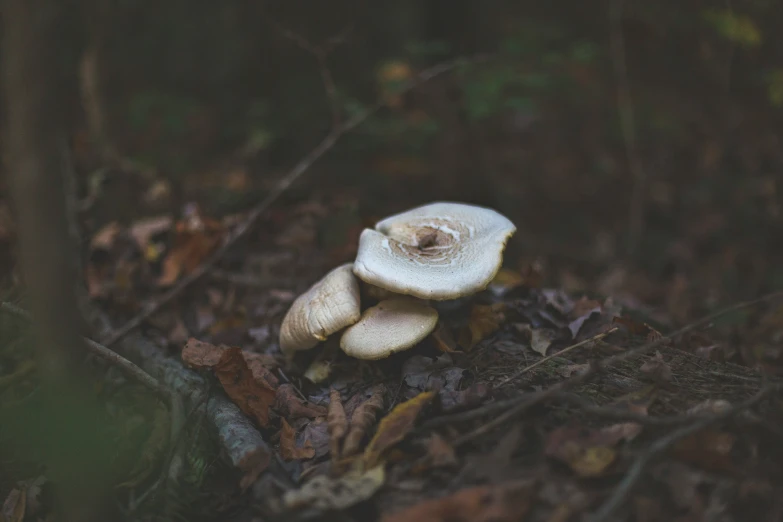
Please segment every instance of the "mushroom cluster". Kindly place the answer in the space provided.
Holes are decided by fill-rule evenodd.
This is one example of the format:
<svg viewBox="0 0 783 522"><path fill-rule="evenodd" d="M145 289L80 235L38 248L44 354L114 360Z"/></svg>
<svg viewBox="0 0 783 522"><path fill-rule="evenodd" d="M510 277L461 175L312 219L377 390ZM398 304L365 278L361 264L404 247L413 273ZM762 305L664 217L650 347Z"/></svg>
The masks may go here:
<svg viewBox="0 0 783 522"><path fill-rule="evenodd" d="M311 348L343 329L339 347L349 356L367 360L381 359L414 346L426 338L438 324L438 312L428 301L454 300L474 294L486 288L501 268L506 243L517 229L510 220L492 209L460 203L437 202L415 208L386 218L361 233L355 261L333 269L295 300L283 320L280 332L280 348L286 354ZM383 296L379 303L362 311L360 283Z"/></svg>

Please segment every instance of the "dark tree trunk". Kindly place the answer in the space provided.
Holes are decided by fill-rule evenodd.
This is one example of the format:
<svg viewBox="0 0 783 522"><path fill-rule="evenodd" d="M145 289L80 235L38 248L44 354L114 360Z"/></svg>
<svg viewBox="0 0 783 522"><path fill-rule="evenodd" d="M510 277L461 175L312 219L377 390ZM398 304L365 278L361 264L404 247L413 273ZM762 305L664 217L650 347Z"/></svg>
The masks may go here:
<svg viewBox="0 0 783 522"><path fill-rule="evenodd" d="M24 457L42 461L57 493L58 519L78 521L105 520L104 504L107 490L108 444L101 439L96 423L99 412L97 401L80 364L84 356L75 284L80 278L71 222L68 216L67 131L74 112L72 100L77 92L75 59L78 45L74 21L80 12L78 4L61 0L4 0L2 15L2 59L6 126L4 134L6 165L19 233L19 260L34 321L33 337L38 363L39 388L22 411L3 425L12 432L16 448Z"/></svg>

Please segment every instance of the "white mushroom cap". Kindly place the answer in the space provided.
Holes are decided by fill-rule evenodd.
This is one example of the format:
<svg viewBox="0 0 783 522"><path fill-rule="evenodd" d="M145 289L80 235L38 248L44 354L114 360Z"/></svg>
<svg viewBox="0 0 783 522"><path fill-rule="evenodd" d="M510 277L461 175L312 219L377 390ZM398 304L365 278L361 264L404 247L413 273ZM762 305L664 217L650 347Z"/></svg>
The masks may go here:
<svg viewBox="0 0 783 522"><path fill-rule="evenodd" d="M294 301L283 320L281 325L279 342L282 352L288 352L311 349L320 341L324 341L330 335L358 321L361 315L359 282L352 272L352 263L346 263L334 269L328 273Z"/></svg>
<svg viewBox="0 0 783 522"><path fill-rule="evenodd" d="M393 354L413 347L427 337L434 329L438 321L438 312L423 301L407 297L399 297L385 300L366 310L359 321L345 330L340 341L341 348L348 355L359 359L374 360L385 358Z"/></svg>
<svg viewBox="0 0 783 522"><path fill-rule="evenodd" d="M396 293L410 295L423 299L443 300L454 299L475 293L487 287L501 267L506 243L516 230L515 225L508 219L492 209L459 203L436 202L388 217L375 225L375 230L365 229L360 236L357 258L354 263L354 274L365 282Z"/></svg>

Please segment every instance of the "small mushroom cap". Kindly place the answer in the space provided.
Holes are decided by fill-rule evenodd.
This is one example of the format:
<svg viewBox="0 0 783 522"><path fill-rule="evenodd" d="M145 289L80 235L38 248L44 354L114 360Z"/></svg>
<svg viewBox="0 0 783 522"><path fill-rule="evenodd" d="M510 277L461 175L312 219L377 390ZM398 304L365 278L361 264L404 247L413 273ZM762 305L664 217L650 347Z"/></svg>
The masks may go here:
<svg viewBox="0 0 783 522"><path fill-rule="evenodd" d="M345 330L340 341L341 348L348 355L359 359L374 360L385 358L393 354L413 347L427 337L434 329L438 321L438 312L425 302L408 297L399 297L385 300L366 310L359 321Z"/></svg>
<svg viewBox="0 0 783 522"><path fill-rule="evenodd" d="M441 300L454 299L476 293L487 287L501 267L506 243L517 229L509 219L492 209L459 203L436 202L388 217L375 225L375 229L365 229L360 236L357 256L354 262L354 274L365 282L399 294L405 294L424 299Z"/></svg>
<svg viewBox="0 0 783 522"><path fill-rule="evenodd" d="M295 300L286 314L281 325L279 342L282 352L289 352L311 349L332 334L358 321L361 315L359 282L352 272L352 263L346 263L332 270Z"/></svg>

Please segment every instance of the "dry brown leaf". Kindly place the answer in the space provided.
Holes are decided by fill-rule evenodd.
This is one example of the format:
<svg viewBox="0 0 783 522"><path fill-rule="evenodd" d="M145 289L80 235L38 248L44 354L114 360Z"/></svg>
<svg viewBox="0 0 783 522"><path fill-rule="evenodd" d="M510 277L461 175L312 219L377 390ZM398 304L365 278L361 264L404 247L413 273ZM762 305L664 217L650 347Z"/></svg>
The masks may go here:
<svg viewBox="0 0 783 522"><path fill-rule="evenodd" d="M111 250L117 237L123 229L118 222L110 222L97 231L90 241L90 246L91 250L95 250L99 249L106 250Z"/></svg>
<svg viewBox="0 0 783 522"><path fill-rule="evenodd" d="M195 213L186 219L177 223L175 235L171 249L164 260L162 273L157 282L159 286L168 286L173 284L179 279L180 275L188 274L197 268L221 243L224 233L223 226L219 222L205 218Z"/></svg>
<svg viewBox="0 0 783 522"><path fill-rule="evenodd" d="M347 419L339 391L332 388L330 391L330 401L327 414L328 430L330 438L329 446L332 460L336 461L341 458L342 454L340 450L343 437L346 435L348 428L348 423Z"/></svg>
<svg viewBox="0 0 783 522"><path fill-rule="evenodd" d="M404 439L413 427L416 419L421 410L432 401L435 396L434 392L430 391L421 393L413 398L396 406L388 415L381 420L377 431L365 450L363 460L366 468L372 467L378 463L385 452L393 446Z"/></svg>
<svg viewBox="0 0 783 522"><path fill-rule="evenodd" d="M448 496L425 501L398 512L384 515L380 522L409 522L416 521L439 522L522 522L532 505L535 489L532 483L513 482L501 485L472 487L460 490Z"/></svg>
<svg viewBox="0 0 783 522"><path fill-rule="evenodd" d="M489 286L492 290L497 290L501 292L505 292L518 287L525 283L525 277L519 272L505 268L501 268L491 282Z"/></svg>
<svg viewBox="0 0 783 522"><path fill-rule="evenodd" d="M681 460L710 471L717 471L721 472L732 471L736 468L731 455L736 437L730 433L707 429L693 434L677 442L672 450L675 457Z"/></svg>
<svg viewBox="0 0 783 522"><path fill-rule="evenodd" d="M263 381L255 379L243 356L241 348L231 347L224 350L218 363L215 367L215 373L223 388L232 401L246 414L254 418L261 427L269 427L269 409L275 403L276 395L275 390Z"/></svg>
<svg viewBox="0 0 783 522"><path fill-rule="evenodd" d="M612 320L613 324L618 324L626 328L631 335L647 335L655 330L645 323L626 317L616 316Z"/></svg>
<svg viewBox="0 0 783 522"><path fill-rule="evenodd" d="M310 442L305 440L304 447L298 447L295 440L296 432L288 423L285 419L281 419L280 442L280 452L283 459L288 461L293 460L303 460L315 457L315 451Z"/></svg>
<svg viewBox="0 0 783 522"><path fill-rule="evenodd" d="M381 386L374 387L371 397L356 408L352 415L349 429L344 442L342 456L350 456L354 454L358 451L362 441L375 423L377 415L383 408L384 404L384 393L385 387Z"/></svg>
<svg viewBox="0 0 783 522"><path fill-rule="evenodd" d="M217 346L194 338L190 338L182 349L181 356L183 363L188 367L197 369L212 368L218 364L224 352L225 348L221 346Z"/></svg>
<svg viewBox="0 0 783 522"><path fill-rule="evenodd" d="M3 503L2 510L0 513L4 522L22 522L25 516L27 495L26 494L26 488L14 488L8 495Z"/></svg>
<svg viewBox="0 0 783 522"><path fill-rule="evenodd" d="M311 403L300 398L292 384L287 383L279 386L277 390L277 397L275 403L275 408L282 416L291 420L301 418L308 418L313 419L318 417L327 415L327 410L325 407Z"/></svg>
<svg viewBox="0 0 783 522"><path fill-rule="evenodd" d="M467 350L471 349L482 340L497 330L505 319L505 303L496 303L491 305L474 305L471 310L469 322L467 326L461 330L459 337L459 344Z"/></svg>
<svg viewBox="0 0 783 522"><path fill-rule="evenodd" d="M456 342L449 328L441 322L439 322L435 330L432 334L432 338L437 348L442 352L451 353L457 351Z"/></svg>
<svg viewBox="0 0 783 522"><path fill-rule="evenodd" d="M272 372L270 368L274 368L277 364L272 358L267 355L243 350L242 354L255 379L266 383L274 389L277 389L279 381Z"/></svg>
<svg viewBox="0 0 783 522"><path fill-rule="evenodd" d="M217 346L194 338L189 338L181 353L182 362L190 368L201 369L208 369L213 368L219 363L222 356L228 348L224 345ZM267 355L242 350L241 353L254 379L262 385L268 385L271 389L276 389L279 381L267 367L276 365L275 361Z"/></svg>

